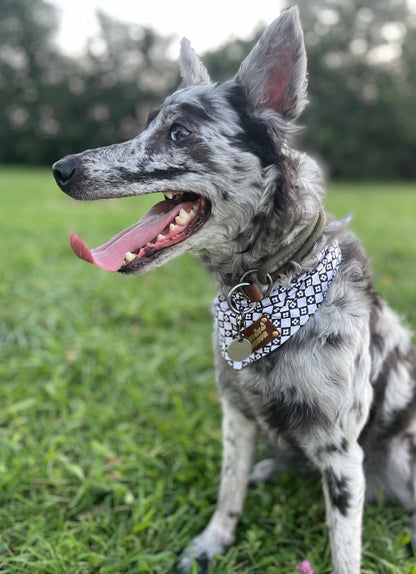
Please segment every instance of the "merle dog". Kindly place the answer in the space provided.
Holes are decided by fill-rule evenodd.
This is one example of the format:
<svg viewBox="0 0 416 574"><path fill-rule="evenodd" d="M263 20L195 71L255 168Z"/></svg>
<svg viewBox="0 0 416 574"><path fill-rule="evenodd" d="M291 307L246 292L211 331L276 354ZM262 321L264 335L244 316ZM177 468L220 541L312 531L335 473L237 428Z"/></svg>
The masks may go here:
<svg viewBox="0 0 416 574"><path fill-rule="evenodd" d="M130 141L65 157L52 167L57 182L64 192L77 199L91 200L162 192L165 197L140 221L97 248L90 250L75 234L70 237L76 255L104 269L129 274L142 274L185 252L197 252L218 284L218 297L214 305L215 323L214 345L216 376L223 409L223 466L217 507L207 527L195 538L180 559L177 567L182 574L191 570L194 559L203 573L216 554L223 554L233 542L251 472L258 430L267 433L276 457L253 467L252 480L267 479L285 463L301 456L322 474L334 574L359 574L360 568L362 514L364 498L376 501L383 490L385 498L401 503L410 514L412 541L416 543L415 463L416 459L416 363L410 335L384 301L374 291L365 253L359 241L347 230L347 224L325 216L322 205L324 190L320 171L313 159L288 146L296 120L306 104L306 57L297 8L286 11L268 27L233 79L212 84L207 71L186 40L182 42L180 63L183 85L152 113L143 132Z"/></svg>

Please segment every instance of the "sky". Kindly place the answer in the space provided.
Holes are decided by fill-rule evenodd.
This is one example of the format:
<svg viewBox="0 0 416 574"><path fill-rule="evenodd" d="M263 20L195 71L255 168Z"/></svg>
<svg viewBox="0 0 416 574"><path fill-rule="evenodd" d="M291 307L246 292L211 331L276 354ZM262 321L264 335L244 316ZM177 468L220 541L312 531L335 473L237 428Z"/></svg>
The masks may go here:
<svg viewBox="0 0 416 574"><path fill-rule="evenodd" d="M179 51L179 40L184 36L188 38L198 53L217 47L231 38L247 38L261 24L268 24L279 15L283 0L257 0L253 2L244 2L240 0L207 0L203 4L193 0L49 0L50 3L58 7L61 19L60 29L57 36L57 41L66 52L75 55L81 51L88 37L93 35L97 28L95 12L98 8L122 21L150 26L162 35L171 35L177 39L177 54Z"/></svg>

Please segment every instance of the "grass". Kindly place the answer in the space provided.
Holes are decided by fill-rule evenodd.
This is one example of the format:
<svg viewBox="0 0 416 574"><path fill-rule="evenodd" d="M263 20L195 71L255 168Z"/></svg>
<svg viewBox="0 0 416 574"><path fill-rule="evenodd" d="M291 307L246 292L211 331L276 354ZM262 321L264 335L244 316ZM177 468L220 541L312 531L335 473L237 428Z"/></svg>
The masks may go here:
<svg viewBox="0 0 416 574"><path fill-rule="evenodd" d="M68 232L78 230L90 245L99 244L122 227L135 221L152 200L148 198L81 204L62 195L45 169L0 169L0 259L3 263L0 278L0 554L0 573L38 574L133 573L160 574L171 572L178 553L207 522L215 503L221 457L220 409L214 385L210 343L211 328L210 305L215 290L198 261L186 256L138 279L103 272L76 259L68 247ZM250 489L234 547L215 563L212 573L295 574L297 564L307 558L318 574L331 571L320 483L285 475L274 485ZM353 212L351 227L359 233L372 256L376 285L410 324L416 327L416 296L414 288L416 185L344 185L332 187L326 204L340 219ZM407 516L399 507L366 507L363 574L416 574L416 567L408 552Z"/></svg>

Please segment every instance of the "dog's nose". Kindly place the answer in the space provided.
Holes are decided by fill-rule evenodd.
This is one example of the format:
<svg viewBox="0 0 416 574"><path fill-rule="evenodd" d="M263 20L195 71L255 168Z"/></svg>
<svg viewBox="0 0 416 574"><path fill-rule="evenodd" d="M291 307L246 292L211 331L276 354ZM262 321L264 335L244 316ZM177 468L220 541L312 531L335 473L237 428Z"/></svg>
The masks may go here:
<svg viewBox="0 0 416 574"><path fill-rule="evenodd" d="M71 157L66 157L56 162L52 167L53 174L58 185L65 191L64 187L68 187L73 176L76 170L76 161Z"/></svg>

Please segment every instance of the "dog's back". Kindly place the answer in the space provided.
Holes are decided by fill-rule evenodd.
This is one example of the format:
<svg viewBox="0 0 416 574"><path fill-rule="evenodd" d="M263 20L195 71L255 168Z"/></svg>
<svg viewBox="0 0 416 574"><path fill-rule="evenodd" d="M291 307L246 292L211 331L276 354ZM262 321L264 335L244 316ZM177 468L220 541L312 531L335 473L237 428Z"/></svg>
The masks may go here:
<svg viewBox="0 0 416 574"><path fill-rule="evenodd" d="M371 345L370 350L372 361L370 379L374 390L374 394L367 424L362 433L360 441L365 451L365 467L367 482L367 499L375 501L383 493L386 499L401 503L412 515L412 543L416 549L415 497L416 485L416 359L410 333L400 322L397 316L382 299L375 294L370 325L371 333Z"/></svg>

